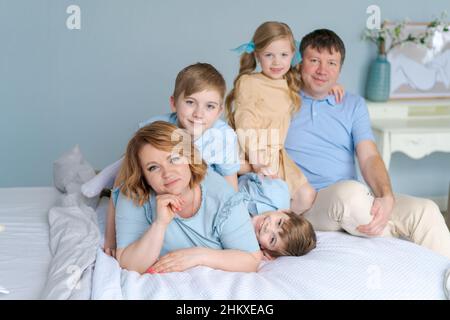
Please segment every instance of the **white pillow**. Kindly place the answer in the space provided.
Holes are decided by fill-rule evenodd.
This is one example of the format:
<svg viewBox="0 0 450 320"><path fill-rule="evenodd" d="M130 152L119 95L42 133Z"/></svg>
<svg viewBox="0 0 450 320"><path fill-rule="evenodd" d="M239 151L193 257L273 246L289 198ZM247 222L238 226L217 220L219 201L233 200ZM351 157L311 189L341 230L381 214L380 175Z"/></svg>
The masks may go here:
<svg viewBox="0 0 450 320"><path fill-rule="evenodd" d="M81 191L84 196L91 198L99 195L104 188L112 188L114 184L114 181L120 169L122 163L123 161L123 157L117 161L103 169L102 171L90 180L81 186Z"/></svg>
<svg viewBox="0 0 450 320"><path fill-rule="evenodd" d="M78 145L77 145L69 151L65 153L53 163L53 172L54 184L57 189L64 193L75 193L80 191L81 185L95 176L95 171L91 165L86 161L85 161Z"/></svg>

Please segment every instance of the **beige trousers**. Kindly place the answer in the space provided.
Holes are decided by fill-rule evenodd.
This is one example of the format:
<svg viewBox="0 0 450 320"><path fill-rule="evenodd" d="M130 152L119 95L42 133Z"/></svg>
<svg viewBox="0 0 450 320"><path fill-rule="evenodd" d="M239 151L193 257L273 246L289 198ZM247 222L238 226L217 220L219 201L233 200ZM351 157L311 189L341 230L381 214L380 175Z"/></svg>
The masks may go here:
<svg viewBox="0 0 450 320"><path fill-rule="evenodd" d="M359 225L368 224L372 219L370 212L374 198L369 188L365 185L356 181L341 181L319 191L312 208L303 214L311 222L315 230L322 231L333 231L344 230L352 235L367 236L355 230ZM437 205L431 200L395 194L395 204L389 223L383 231L382 236L407 238L417 244L424 246L440 254L450 258L450 234L443 217Z"/></svg>

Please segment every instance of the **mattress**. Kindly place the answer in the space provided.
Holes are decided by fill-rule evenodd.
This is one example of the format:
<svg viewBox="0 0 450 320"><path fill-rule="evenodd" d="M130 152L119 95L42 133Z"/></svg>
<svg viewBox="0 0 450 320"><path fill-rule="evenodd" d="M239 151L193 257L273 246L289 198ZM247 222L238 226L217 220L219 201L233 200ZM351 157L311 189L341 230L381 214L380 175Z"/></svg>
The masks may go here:
<svg viewBox="0 0 450 320"><path fill-rule="evenodd" d="M60 194L54 187L34 187L32 188L0 188L0 222L5 228L0 234L0 285L8 290L9 294L0 294L0 299L38 299L46 281L51 255L49 247L49 236L48 211L56 202Z"/></svg>

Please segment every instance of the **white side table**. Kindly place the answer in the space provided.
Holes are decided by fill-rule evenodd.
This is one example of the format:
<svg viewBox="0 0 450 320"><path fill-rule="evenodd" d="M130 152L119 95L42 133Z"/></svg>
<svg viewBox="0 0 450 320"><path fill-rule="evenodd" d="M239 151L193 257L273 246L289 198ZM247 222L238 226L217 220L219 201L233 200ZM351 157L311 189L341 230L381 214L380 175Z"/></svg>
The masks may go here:
<svg viewBox="0 0 450 320"><path fill-rule="evenodd" d="M435 99L431 100L403 100L389 101L385 103L379 103L367 102L372 124L372 128L376 141L377 145L387 169L389 169L391 157L394 152L402 152L414 159L420 159L434 152L450 152L450 99Z"/></svg>
<svg viewBox="0 0 450 320"><path fill-rule="evenodd" d="M450 99L440 100L391 101L384 103L367 102L372 123L372 127L375 137L377 145L387 168L389 168L390 161L392 153L399 151L404 153L414 159L419 159L437 151L446 152L450 152Z"/></svg>

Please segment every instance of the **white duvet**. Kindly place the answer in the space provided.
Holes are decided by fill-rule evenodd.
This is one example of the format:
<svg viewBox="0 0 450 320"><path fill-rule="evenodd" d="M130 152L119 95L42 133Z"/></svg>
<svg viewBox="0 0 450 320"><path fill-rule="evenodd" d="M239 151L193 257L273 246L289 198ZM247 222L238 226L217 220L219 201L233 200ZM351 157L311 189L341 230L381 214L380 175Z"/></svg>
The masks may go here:
<svg viewBox="0 0 450 320"><path fill-rule="evenodd" d="M196 267L184 272L161 274L144 275L120 269L116 260L106 256L99 248L93 278L92 299L250 299L254 300L269 299L446 299L443 287L446 269L450 267L450 260L409 242L397 239L366 239L355 237L339 232L318 232L318 247L307 255L302 257L283 257L270 262L262 263L257 273L237 273L220 271L205 267Z"/></svg>

